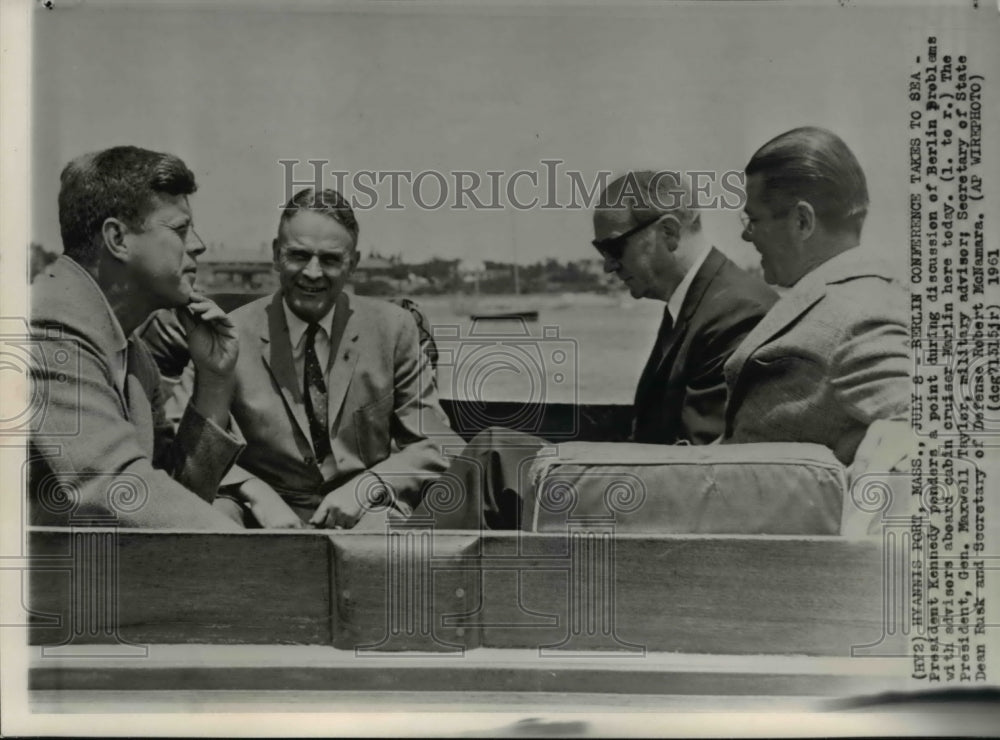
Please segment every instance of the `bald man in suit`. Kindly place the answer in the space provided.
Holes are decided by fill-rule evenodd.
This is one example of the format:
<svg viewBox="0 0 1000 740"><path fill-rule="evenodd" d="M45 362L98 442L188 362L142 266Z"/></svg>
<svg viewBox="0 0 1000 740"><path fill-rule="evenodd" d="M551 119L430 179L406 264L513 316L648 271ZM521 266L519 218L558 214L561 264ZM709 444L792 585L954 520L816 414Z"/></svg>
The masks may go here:
<svg viewBox="0 0 1000 740"><path fill-rule="evenodd" d="M631 441L654 444L708 444L719 439L725 430L726 385L724 367L731 354L776 301L778 296L758 278L742 271L709 243L704 235L689 178L670 172L638 171L627 174L608 185L594 214L595 247L604 259L605 272L614 272L627 286L632 298L664 301L664 317L636 391ZM523 479L529 462L546 443L536 436L493 427L477 435L447 473L465 493L461 505L442 512L426 512L434 503L430 498L419 512L432 515L438 527L508 529L525 527L523 513L532 511L535 493L533 482Z"/></svg>

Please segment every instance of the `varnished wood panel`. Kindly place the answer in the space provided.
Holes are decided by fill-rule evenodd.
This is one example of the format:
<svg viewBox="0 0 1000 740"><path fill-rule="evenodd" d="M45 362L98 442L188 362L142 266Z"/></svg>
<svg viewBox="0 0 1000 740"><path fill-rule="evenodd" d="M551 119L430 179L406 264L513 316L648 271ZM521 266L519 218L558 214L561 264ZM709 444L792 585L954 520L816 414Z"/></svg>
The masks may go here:
<svg viewBox="0 0 1000 740"><path fill-rule="evenodd" d="M122 640L133 643L330 643L332 607L329 538L319 533L263 533L215 534L102 529L72 530L52 528L31 531L30 607L36 612L58 616L58 626L45 626L40 615L29 633L32 644L58 644L74 638L79 643L110 643ZM118 563L107 561L109 550Z"/></svg>
<svg viewBox="0 0 1000 740"><path fill-rule="evenodd" d="M383 533L255 533L221 534L138 531L40 529L31 531L30 607L37 614L31 642L52 645L67 641L75 627L79 643L307 643L356 650L453 652L482 646L550 651L674 651L711 654L850 655L852 646L876 643L883 637L883 554L879 543L819 537L602 535L598 530L576 535L513 533L424 533L415 529L408 540L387 538ZM118 562L104 565L117 573L117 615L70 612L84 604L73 592L73 543L109 544ZM55 615L58 625L45 626L46 615ZM867 654L891 655L882 645ZM82 562L101 562L92 552ZM114 620L118 632L102 628Z"/></svg>
<svg viewBox="0 0 1000 740"><path fill-rule="evenodd" d="M397 530L390 534L352 534L331 536L333 559L332 576L335 582L336 614L333 644L338 648L359 650L454 652L479 645L479 633L466 628L462 618L481 597L477 589L478 534L434 534L429 530L415 527Z"/></svg>
<svg viewBox="0 0 1000 740"><path fill-rule="evenodd" d="M545 646L560 650L677 651L695 653L850 655L852 646L875 642L882 636L882 553L878 543L845 541L838 538L623 536L611 539L592 532L577 540L548 536L524 535L517 558L513 539L489 537L484 541L483 595L484 646L530 648ZM517 560L522 563L514 574L510 565ZM540 624L547 620L556 622L547 628Z"/></svg>

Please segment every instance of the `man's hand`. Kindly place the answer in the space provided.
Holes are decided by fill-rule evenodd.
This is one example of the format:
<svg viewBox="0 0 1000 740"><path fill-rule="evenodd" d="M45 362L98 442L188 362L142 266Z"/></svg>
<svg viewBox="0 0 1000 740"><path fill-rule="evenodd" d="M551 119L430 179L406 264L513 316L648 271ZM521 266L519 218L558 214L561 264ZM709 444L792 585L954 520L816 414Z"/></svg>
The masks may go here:
<svg viewBox="0 0 1000 740"><path fill-rule="evenodd" d="M279 499L278 501L265 501L251 506L251 512L263 529L295 529L304 528L304 524L297 514L285 503Z"/></svg>
<svg viewBox="0 0 1000 740"><path fill-rule="evenodd" d="M227 315L217 304L200 294L194 292L190 303L176 312L185 329L191 358L199 376L210 376L204 379L228 379L234 371L239 351L237 330Z"/></svg>
<svg viewBox="0 0 1000 740"><path fill-rule="evenodd" d="M309 524L318 528L337 529L349 529L355 526L364 513L364 509L356 494L356 481L352 481L333 490L325 497L309 520Z"/></svg>
<svg viewBox="0 0 1000 740"><path fill-rule="evenodd" d="M304 524L297 514L290 508L273 488L260 479L249 479L242 484L239 490L241 496L262 528L268 529L289 528L303 528Z"/></svg>
<svg viewBox="0 0 1000 740"><path fill-rule="evenodd" d="M327 494L309 521L310 525L320 528L336 528L349 529L354 527L368 511L379 512L388 506L391 495L389 490L376 474L370 473L354 479Z"/></svg>
<svg viewBox="0 0 1000 740"><path fill-rule="evenodd" d="M228 429L229 407L235 387L235 368L239 353L238 332L228 316L212 301L195 292L188 306L177 310L177 314L186 332L189 350L195 369L195 382L190 402L204 418L211 420L221 429Z"/></svg>

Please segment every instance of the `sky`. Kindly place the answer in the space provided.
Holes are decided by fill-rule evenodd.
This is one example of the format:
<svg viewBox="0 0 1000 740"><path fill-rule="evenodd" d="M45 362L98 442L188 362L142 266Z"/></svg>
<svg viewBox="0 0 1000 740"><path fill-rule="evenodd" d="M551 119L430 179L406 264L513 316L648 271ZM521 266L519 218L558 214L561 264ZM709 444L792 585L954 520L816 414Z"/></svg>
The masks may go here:
<svg viewBox="0 0 1000 740"><path fill-rule="evenodd" d="M200 189L192 199L197 230L206 241L257 254L273 237L287 187L284 160L301 160L294 179L312 179L308 159L324 159L324 184L335 184L331 172L396 171L453 173L499 171L506 181L518 169L538 172L541 184L536 190L522 177L518 197L545 196L545 160L561 159L560 171L577 170L588 184L602 171L620 174L631 168L739 172L757 147L780 132L802 125L822 125L844 137L868 175L872 206L864 240L874 248L904 254L907 207L906 76L923 40L929 13L951 23L948 10L910 12L898 4L827 3L803 8L771 3L495 5L386 4L244 6L228 3L137 4L80 2L34 13L32 238L51 248L60 247L56 203L59 171L74 155L126 143L181 155L195 173ZM385 183L377 207L359 211L360 247L417 261L432 257L529 261L592 257L591 213L584 208L469 210L384 207L390 191ZM713 242L743 265L757 262L754 250L740 241L737 211L709 210L702 219ZM437 199L437 179L424 177L424 201ZM568 178L559 177L556 200L569 202Z"/></svg>

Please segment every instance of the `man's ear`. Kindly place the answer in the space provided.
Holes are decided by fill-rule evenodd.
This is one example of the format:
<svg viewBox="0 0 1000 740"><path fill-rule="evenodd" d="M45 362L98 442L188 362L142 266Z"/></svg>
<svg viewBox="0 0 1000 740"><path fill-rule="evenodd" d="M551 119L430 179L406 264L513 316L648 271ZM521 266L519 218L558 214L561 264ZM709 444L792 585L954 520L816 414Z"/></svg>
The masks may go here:
<svg viewBox="0 0 1000 740"><path fill-rule="evenodd" d="M682 230L681 224L678 218L671 214L662 217L657 227L666 238L668 247L671 252L676 251L678 247Z"/></svg>
<svg viewBox="0 0 1000 740"><path fill-rule="evenodd" d="M117 218L109 217L102 223L102 235L104 246L110 256L119 261L126 261L129 255L129 248L126 242L125 237L129 230L125 224Z"/></svg>
<svg viewBox="0 0 1000 740"><path fill-rule="evenodd" d="M272 240L272 266L275 271L278 271L280 267L279 260L280 241L277 237Z"/></svg>
<svg viewBox="0 0 1000 740"><path fill-rule="evenodd" d="M815 212L811 204L805 201L800 201L793 207L794 223L794 227L801 240L805 241L814 233L817 221Z"/></svg>
<svg viewBox="0 0 1000 740"><path fill-rule="evenodd" d="M352 249L350 263L350 268L352 272L357 266L360 261L361 254L356 244Z"/></svg>

